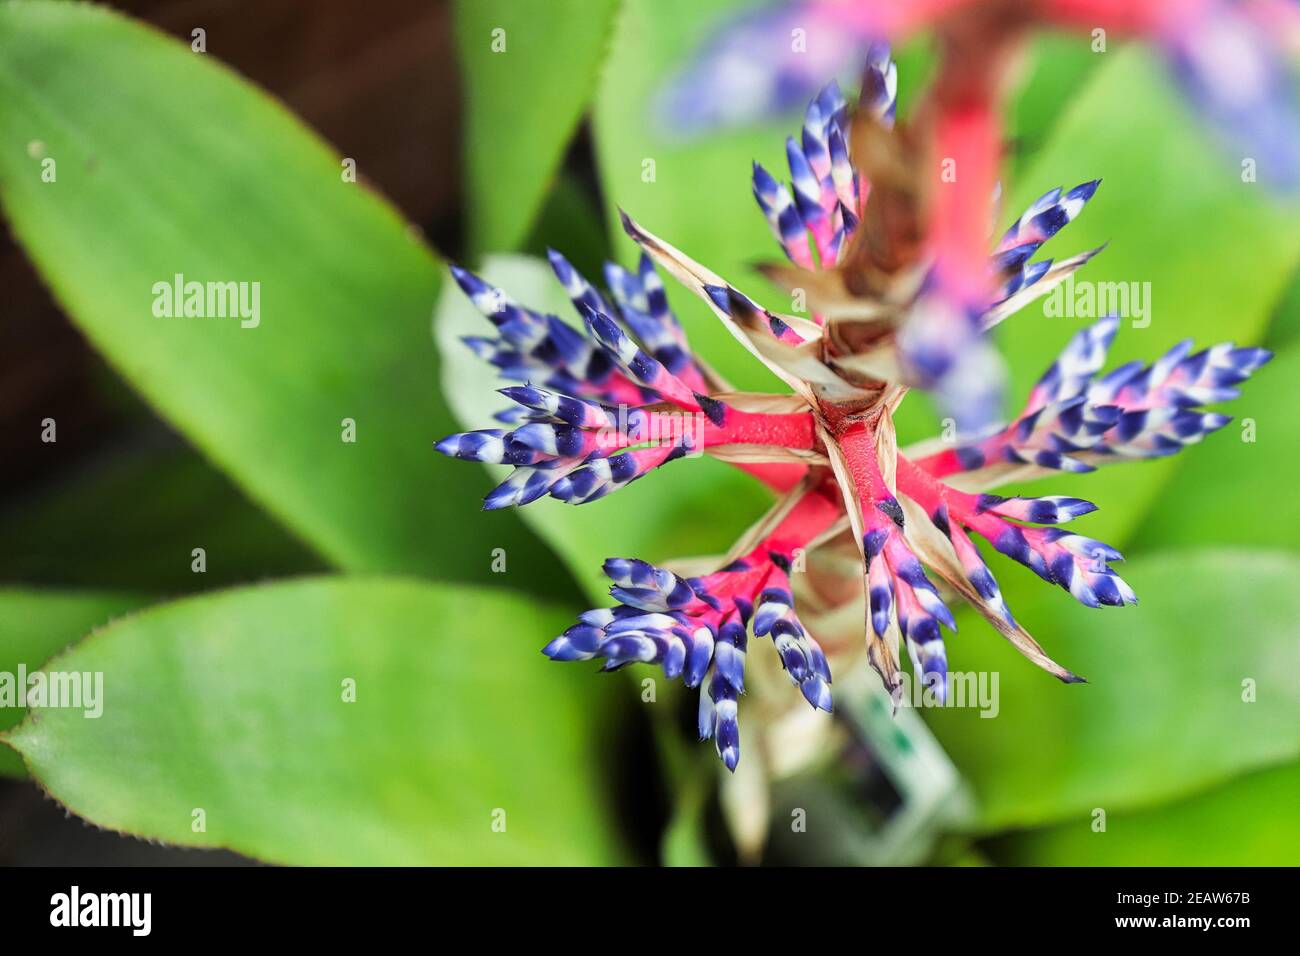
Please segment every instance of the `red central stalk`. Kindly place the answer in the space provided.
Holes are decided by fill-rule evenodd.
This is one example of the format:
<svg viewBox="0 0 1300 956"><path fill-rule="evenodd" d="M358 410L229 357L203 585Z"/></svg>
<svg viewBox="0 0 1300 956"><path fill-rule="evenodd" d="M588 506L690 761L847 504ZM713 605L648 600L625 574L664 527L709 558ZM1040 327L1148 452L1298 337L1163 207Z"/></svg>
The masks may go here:
<svg viewBox="0 0 1300 956"><path fill-rule="evenodd" d="M705 577L708 594L722 602L724 610L719 612L702 600L695 601L683 609L694 618L719 626L731 612L731 601L741 597L753 604L760 592L771 584L789 588L788 569L794 554L835 525L844 513L835 483L829 479L804 493L776 527L740 559L727 567Z"/></svg>

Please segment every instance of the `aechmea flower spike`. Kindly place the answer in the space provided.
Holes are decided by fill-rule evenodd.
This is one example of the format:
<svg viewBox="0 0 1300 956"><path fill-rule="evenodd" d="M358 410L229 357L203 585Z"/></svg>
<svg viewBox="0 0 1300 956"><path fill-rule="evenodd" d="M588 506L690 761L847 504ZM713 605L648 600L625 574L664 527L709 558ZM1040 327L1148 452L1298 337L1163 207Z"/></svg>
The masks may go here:
<svg viewBox="0 0 1300 956"><path fill-rule="evenodd" d="M1256 158L1271 183L1286 190L1300 185L1300 118L1282 54L1300 47L1300 9L1282 0L909 0L796 0L745 11L720 25L659 98L659 112L666 126L688 133L786 111L811 96L825 78L840 75L879 41L898 41L924 28L950 39L955 35L974 35L977 43L991 43L994 32L1015 42L1032 26L1062 26L1089 32L1099 28L1149 40L1161 51L1194 110L1238 155ZM992 74L1003 66L991 55L983 67ZM939 91L935 92L939 106L951 105ZM963 55L949 44L949 56Z"/></svg>
<svg viewBox="0 0 1300 956"><path fill-rule="evenodd" d="M851 108L836 86L826 86L808 107L800 137L789 142L790 186L756 167L754 195L791 263L767 270L774 278L807 288L812 309L808 318L775 312L624 215L623 227L643 251L635 270L608 264L602 291L556 252L550 263L574 306L570 319L533 311L464 269L452 269L457 282L494 328L495 336L469 338L466 344L512 384L500 390L513 407L497 416L500 427L451 435L436 444L444 455L514 468L484 502L488 509L527 504L547 495L572 505L588 505L665 466L690 481L688 459L707 453L744 470L772 489L778 501L708 574L623 556L605 562L614 607L589 610L542 650L555 661L599 661L602 671L648 663L699 692L698 727L730 770L741 759L740 711L753 655L770 654L814 710L832 711L832 665L852 650L818 638L819 621L860 606L868 660L897 702L902 693L901 649L905 647L917 680L943 700L950 667L943 634L957 627L950 602L961 597L1030 660L1067 683L1082 679L1051 659L1015 618L978 546L979 539L1089 607L1122 606L1138 599L1114 568L1120 552L1070 525L1096 509L1080 497L994 494L1003 482L1175 453L1221 427L1227 418L1204 407L1236 397L1238 386L1270 358L1266 351L1223 344L1199 351L1182 342L1150 365L1133 363L1102 372L1119 320L1107 317L1079 331L1033 387L1018 418L916 454L898 452L892 414L914 383L942 389L980 365L957 361L984 333L1083 264L1092 251L1052 264L1034 257L1094 197L1096 181L1044 193L997 242L984 234L974 281L936 275L956 262L912 237L925 234L898 170L910 147L891 127L894 68L879 48L867 68L865 101ZM697 357L671 309L659 268L700 299L749 351L790 388L784 395L735 392ZM942 325L907 342L925 308L959 308L964 337L945 339ZM807 559L846 551L861 557L852 579Z"/></svg>
<svg viewBox="0 0 1300 956"><path fill-rule="evenodd" d="M1190 339L1178 343L1150 367L1134 361L1098 377L1109 347L1119 327L1119 319L1111 315L1078 332L1032 390L1026 406L1014 422L983 439L919 460L922 466L939 477L1001 464L1030 464L1041 469L1086 472L1112 457L1146 458L1170 456L1226 424L1230 417L1200 407L1237 398L1237 386L1272 357L1267 350L1223 343L1195 353Z"/></svg>

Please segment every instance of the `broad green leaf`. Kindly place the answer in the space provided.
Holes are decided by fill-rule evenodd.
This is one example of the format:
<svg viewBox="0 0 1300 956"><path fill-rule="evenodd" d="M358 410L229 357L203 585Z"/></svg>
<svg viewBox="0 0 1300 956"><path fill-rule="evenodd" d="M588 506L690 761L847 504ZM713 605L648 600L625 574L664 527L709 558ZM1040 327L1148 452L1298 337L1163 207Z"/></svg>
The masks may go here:
<svg viewBox="0 0 1300 956"><path fill-rule="evenodd" d="M456 6L456 34L466 98L465 131L465 168L468 181L471 245L478 251L513 249L527 235L570 140L598 84L620 0L459 0Z"/></svg>
<svg viewBox="0 0 1300 956"><path fill-rule="evenodd" d="M518 509L524 521L557 553L594 600L604 600L608 587L600 566L609 556L630 556L656 562L672 558L725 553L737 537L769 508L772 497L759 483L731 466L705 456L672 462L607 497L577 507L546 497ZM466 429L492 427L491 414L512 404L493 390L512 383L492 377L492 369L459 342L462 335L481 334L491 327L454 284L449 283L439 301L435 328L445 371L442 383L448 400ZM517 301L578 323L570 302L546 263L520 256L492 256L486 262L481 274ZM504 516L501 512L476 513L477 520L489 527ZM460 505L470 512L478 506L478 497L466 496ZM476 465L457 461L455 467L478 470ZM499 481L510 469L493 468Z"/></svg>
<svg viewBox="0 0 1300 956"><path fill-rule="evenodd" d="M68 314L125 378L254 499L335 564L348 569L417 571L460 580L489 578L491 547L502 547L542 568L544 552L509 515L498 522L492 542L474 538L477 526L451 489L481 489L482 477L436 460L430 445L452 422L437 394L438 364L426 327L439 284L440 268L416 235L384 200L344 177L340 157L273 101L214 60L99 6L27 1L0 6L0 201L15 233ZM249 316L253 283L259 283L258 324L239 318L155 317L155 286L178 275L189 281L247 283ZM356 422L356 442L342 441L345 418Z"/></svg>
<svg viewBox="0 0 1300 956"><path fill-rule="evenodd" d="M981 825L990 828L1032 826L1083 816L1095 806L1119 814L1192 794L1244 772L1300 758L1300 694L1294 676L1300 666L1300 643L1296 639L1300 594L1293 584L1300 573L1300 559L1292 554L1238 550L1166 552L1129 562L1119 568L1142 599L1137 606L1089 610L1058 589L1041 584L1013 606L1016 614L1053 657L1089 679L1090 684L1067 686L1048 678L967 615L959 635L947 641L952 669L998 676L992 707L931 709L925 714L939 739L974 788L981 805Z"/></svg>
<svg viewBox="0 0 1300 956"><path fill-rule="evenodd" d="M265 861L293 864L602 864L620 858L619 839L608 814L602 690L577 669L552 666L537 651L547 638L568 623L569 613L506 592L395 579L317 578L223 592L156 607L101 630L49 665L52 669L103 674L104 705L98 720L67 709L42 708L8 736L42 786L73 812L101 826L188 846L225 847ZM193 830L195 808L203 810L206 831Z"/></svg>
<svg viewBox="0 0 1300 956"><path fill-rule="evenodd" d="M143 598L123 593L101 592L69 592L0 588L0 676L0 681L14 681L12 688L16 694L20 666L28 672L35 672L49 659L95 628L107 624L111 619L144 603ZM22 764L16 754L6 748L0 748L0 775L24 775ZM0 731L19 723L26 710L0 701Z"/></svg>
<svg viewBox="0 0 1300 956"><path fill-rule="evenodd" d="M1170 546L1234 545L1300 550L1300 495L1296 495L1296 448L1300 446L1300 418L1295 413L1296 383L1300 378L1300 350L1293 347L1260 370L1242 388L1243 396L1230 404L1234 420L1201 445L1179 456L1184 459L1137 534L1132 551Z"/></svg>
<svg viewBox="0 0 1300 956"><path fill-rule="evenodd" d="M1048 188L1102 178L1102 185L1084 212L1045 247L1041 255L1060 257L1109 242L1109 246L1077 274L1076 295L1081 283L1119 282L1149 291L1148 314L1125 322L1114 343L1108 368L1138 357L1151 362L1177 341L1190 336L1201 346L1231 339L1244 344L1261 340L1274 308L1300 260L1300 224L1292 211L1273 204L1263 184L1242 182L1239 166L1222 152L1172 89L1161 64L1146 46L1103 55L1104 63L1067 107L1047 142L1013 184L1004 212L1009 221ZM1026 492L1080 495L1099 504L1101 512L1089 520L1088 533L1121 547L1153 506L1178 463L1167 460L1108 466L1096 474L1054 477L1025 487ZM1012 404L1018 403L1073 333L1092 319L1048 315L1046 298L1007 320L999 329L1000 346L1013 375ZM1183 456L1198 455L1203 449L1191 448Z"/></svg>
<svg viewBox="0 0 1300 956"><path fill-rule="evenodd" d="M253 505L222 475L189 448L145 448L94 460L64 481L10 501L0 513L0 579L43 585L145 589L155 593L183 592L324 569L320 559ZM195 573L193 550L202 547L205 571Z"/></svg>
<svg viewBox="0 0 1300 956"><path fill-rule="evenodd" d="M993 851L1000 864L1039 866L1300 866L1300 816L1294 811L1300 804L1300 765L1292 764L1246 775L1202 795L1142 812L1107 814L1105 832L1093 832L1091 814L1084 814L1071 823L1009 836L993 844Z"/></svg>

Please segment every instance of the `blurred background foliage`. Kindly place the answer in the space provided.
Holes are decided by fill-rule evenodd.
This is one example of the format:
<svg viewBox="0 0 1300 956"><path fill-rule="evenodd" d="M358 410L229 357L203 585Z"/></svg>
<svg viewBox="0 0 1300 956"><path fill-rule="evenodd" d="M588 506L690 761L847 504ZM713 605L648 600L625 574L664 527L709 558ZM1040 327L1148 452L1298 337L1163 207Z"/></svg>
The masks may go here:
<svg viewBox="0 0 1300 956"><path fill-rule="evenodd" d="M956 668L1001 674L998 718L958 709L881 716L866 685L835 684L851 743L766 794L730 782L719 796L712 748L687 740L690 704L664 688L657 705L642 704L638 682L547 664L536 650L601 593L600 560L615 552L656 560L721 552L763 509L766 493L736 471L705 459L581 509L538 503L517 513L478 513L489 476L432 454L432 440L497 408L488 374L454 340L482 323L444 279L443 259L474 265L531 306L568 311L540 256L555 246L590 276L605 258L633 261L616 219L619 207L758 298L775 295L752 266L777 254L747 183L751 160L777 170L797 117L684 143L667 138L647 117L646 96L740 0L391 0L370 6L221 1L115 4L152 27L96 6L24 0L0 4L0 280L8 290L0 373L4 498L0 513L0 672L43 664L104 672L107 702L98 722L52 710L10 732L0 761L0 862L520 863L735 862L736 800L772 801L772 862L1076 864L1300 863L1300 695L1294 459L1300 226L1210 142L1141 47L1093 53L1086 37L1040 36L1029 49L1008 114L1005 222L1046 189L1102 177L1102 189L1053 255L1111 243L1080 278L1152 283L1152 324L1122 330L1111 359L1152 358L1181 338L1267 344L1280 352L1229 411L1256 424L1253 444L1234 425L1175 459L1053 479L1029 490L1081 495L1102 505L1084 529L1125 549L1138 607L1090 612L994 555L992 564L1012 606L1052 655L1093 682L1066 688L1035 670L970 614L949 647ZM149 288L175 274L262 282L263 326L151 318ZM1019 398L1079 324L1027 311L999 334ZM774 382L686 293L668 290L697 351L741 388ZM929 73L930 51L924 37L897 52L904 117ZM129 835L243 854L170 851L65 822L40 789L82 818ZM780 839L788 806L834 822L808 840ZM903 442L929 436L934 414L919 396L898 417ZM875 838L888 819L906 820L912 853ZM893 771L902 759L922 759L934 773L909 786ZM58 160L58 183L39 180L43 157ZM341 157L355 159L361 183L341 180ZM356 680L356 703L339 702L341 679ZM342 419L356 420L357 443L340 442ZM43 419L56 419L58 442L41 442ZM192 830L192 808L207 809L207 830ZM192 572L194 547L206 549L207 571ZM193 29L205 29L207 53L191 50Z"/></svg>

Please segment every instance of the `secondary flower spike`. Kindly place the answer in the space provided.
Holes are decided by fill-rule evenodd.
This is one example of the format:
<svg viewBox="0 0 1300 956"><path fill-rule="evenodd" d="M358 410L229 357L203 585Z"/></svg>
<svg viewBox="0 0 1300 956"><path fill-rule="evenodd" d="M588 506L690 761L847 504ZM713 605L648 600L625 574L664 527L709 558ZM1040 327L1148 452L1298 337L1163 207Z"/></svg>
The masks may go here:
<svg viewBox="0 0 1300 956"><path fill-rule="evenodd" d="M1300 119L1284 58L1300 44L1300 11L1294 3L1265 0L793 0L744 11L718 27L659 97L659 112L665 125L678 131L693 132L784 112L811 94L828 77L838 75L880 40L897 42L925 28L950 37L981 21L982 42L991 39L991 32L1014 38L1028 26L1070 28L1088 35L1101 28L1119 38L1138 37L1157 47L1194 111L1236 155L1256 157L1272 184L1287 191L1300 186ZM991 72L1001 68L995 57L984 57L983 69Z"/></svg>
<svg viewBox="0 0 1300 956"><path fill-rule="evenodd" d="M752 172L756 201L789 261L768 274L809 291L810 316L782 315L623 215L624 229L643 251L635 270L607 265L603 292L556 252L550 264L573 304L569 319L534 311L465 269L453 268L453 277L492 327L466 343L512 384L500 390L512 406L497 415L498 427L451 435L436 444L444 455L513 468L483 503L490 510L547 498L585 505L665 467L689 482L690 459L706 453L742 469L772 488L777 500L724 558L702 575L624 555L605 562L614 606L589 610L542 650L555 661L599 661L602 671L648 663L699 692L699 730L733 771L741 755L739 711L751 655L770 653L814 710L832 711L832 664L852 651L817 637L817 621L841 607L861 606L867 658L897 702L903 688L899 650L905 646L915 677L941 700L947 691L952 599L963 598L1026 657L1066 683L1082 679L1052 660L1016 619L976 541L981 540L1088 607L1122 606L1138 599L1114 568L1120 552L1071 526L1096 508L1083 498L994 494L1001 483L1175 453L1222 427L1228 418L1204 407L1234 398L1240 384L1271 357L1265 350L1221 344L1199 351L1182 342L1152 363L1103 368L1121 321L1109 316L1079 330L1035 385L1016 419L909 456L898 451L892 414L922 372L950 365L986 331L1084 265L1095 249L1053 263L1036 255L1084 209L1098 189L1095 181L1046 192L999 239L983 234L979 286L957 301L906 221L914 214L894 162L910 147L893 133L895 66L878 46L866 65L863 95L852 109L834 83L813 98L798 138L788 141L789 184L757 165ZM736 392L696 356L668 301L659 268L701 299L751 353L790 388L781 395ZM939 310L959 303L963 335L911 334L917 302ZM820 581L808 562L847 550L861 557L852 580Z"/></svg>

